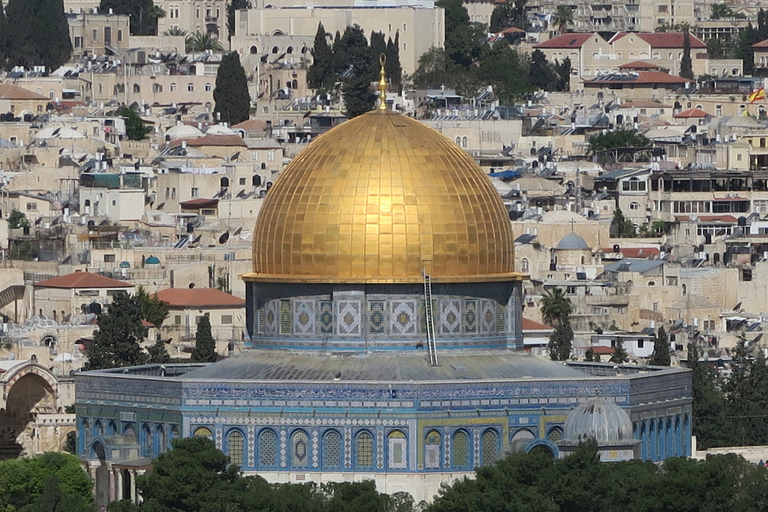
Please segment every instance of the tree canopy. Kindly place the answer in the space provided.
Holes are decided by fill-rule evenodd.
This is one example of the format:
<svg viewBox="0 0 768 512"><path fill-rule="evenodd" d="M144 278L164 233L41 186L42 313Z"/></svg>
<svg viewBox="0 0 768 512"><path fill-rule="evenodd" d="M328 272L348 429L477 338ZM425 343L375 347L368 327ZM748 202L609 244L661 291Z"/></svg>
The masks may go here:
<svg viewBox="0 0 768 512"><path fill-rule="evenodd" d="M231 0L227 5L227 23L228 33L229 39L235 34L236 24L236 12L239 10L252 8L252 4L250 0Z"/></svg>
<svg viewBox="0 0 768 512"><path fill-rule="evenodd" d="M142 318L156 327L160 328L162 324L168 316L170 309L170 303L160 300L157 294L150 294L141 286L139 286L135 296L140 306L141 310Z"/></svg>
<svg viewBox="0 0 768 512"><path fill-rule="evenodd" d="M0 17L0 61L4 60L6 69L16 66L23 66L27 68L37 65L42 65L51 70L57 69L70 59L72 51L68 25L62 0L9 0L5 10L5 15Z"/></svg>
<svg viewBox="0 0 768 512"><path fill-rule="evenodd" d="M692 66L690 35L688 29L684 30L683 54L680 66L680 77L692 80L694 79L694 74Z"/></svg>
<svg viewBox="0 0 768 512"><path fill-rule="evenodd" d="M232 52L223 57L218 69L215 88L213 94L215 105L214 111L221 121L234 125L244 121L248 119L251 103L245 71L241 64L238 52Z"/></svg>
<svg viewBox="0 0 768 512"><path fill-rule="evenodd" d="M652 355L648 364L662 366L670 366L671 362L669 347L669 339L663 326L661 326L658 331L654 339L654 347Z"/></svg>
<svg viewBox="0 0 768 512"><path fill-rule="evenodd" d="M126 134L129 140L142 140L146 138L148 134L152 131L151 127L146 125L137 112L133 109L124 105L116 111L116 115L124 118L126 126Z"/></svg>
<svg viewBox="0 0 768 512"><path fill-rule="evenodd" d="M147 362L148 356L140 345L147 331L142 324L143 317L140 304L136 298L124 293L114 295L112 301L98 317L99 329L95 332L93 341L86 351L88 361L84 367L88 370L101 369L140 365Z"/></svg>
<svg viewBox="0 0 768 512"><path fill-rule="evenodd" d="M165 16L165 13L154 5L153 0L101 0L99 10L102 13L108 13L110 8L116 14L126 15L130 16L130 31L131 35L157 35L157 19Z"/></svg>
<svg viewBox="0 0 768 512"><path fill-rule="evenodd" d="M215 362L217 358L216 346L215 341L211 333L211 325L208 315L203 315L197 325L195 346L191 355L192 360L196 362Z"/></svg>
<svg viewBox="0 0 768 512"><path fill-rule="evenodd" d="M643 135L636 131L631 129L620 129L618 130L612 130L590 137L588 141L589 145L589 153L594 154L601 151L620 148L646 148L652 145L651 141Z"/></svg>

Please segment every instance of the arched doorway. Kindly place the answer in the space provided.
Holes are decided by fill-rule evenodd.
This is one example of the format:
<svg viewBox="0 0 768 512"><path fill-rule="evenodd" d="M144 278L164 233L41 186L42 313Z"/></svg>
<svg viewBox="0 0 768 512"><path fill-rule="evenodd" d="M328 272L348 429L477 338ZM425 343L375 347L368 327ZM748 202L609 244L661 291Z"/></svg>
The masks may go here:
<svg viewBox="0 0 768 512"><path fill-rule="evenodd" d="M97 508L100 510L108 505L110 496L110 484L109 473L110 473L106 459L106 451L104 446L99 440L93 443L92 452L92 456L98 460L98 465L95 471L95 495Z"/></svg>
<svg viewBox="0 0 768 512"><path fill-rule="evenodd" d="M30 370L26 371L20 370L16 375L12 376L6 385L7 397L3 408L0 408L0 460L11 459L34 450L32 444L35 436L34 423L37 413L56 413L55 393L51 384L42 377Z"/></svg>

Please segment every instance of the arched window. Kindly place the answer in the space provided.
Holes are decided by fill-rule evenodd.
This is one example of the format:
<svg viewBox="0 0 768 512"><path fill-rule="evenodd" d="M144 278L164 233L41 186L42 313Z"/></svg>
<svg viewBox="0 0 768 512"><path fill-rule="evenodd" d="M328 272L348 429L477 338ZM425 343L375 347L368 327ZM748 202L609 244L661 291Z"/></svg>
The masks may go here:
<svg viewBox="0 0 768 512"><path fill-rule="evenodd" d="M174 439L178 439L180 436L179 429L177 425L173 425L171 428L167 447L170 447Z"/></svg>
<svg viewBox="0 0 768 512"><path fill-rule="evenodd" d="M292 87L293 89L297 89L298 87L298 81L294 79L292 82Z"/></svg>
<svg viewBox="0 0 768 512"><path fill-rule="evenodd" d="M138 84L133 84L133 92L136 93L140 93L141 91L140 85Z"/></svg>
<svg viewBox="0 0 768 512"><path fill-rule="evenodd" d="M252 54L257 54L258 52L258 48L255 46L251 46L250 49L249 53Z"/></svg>
<svg viewBox="0 0 768 512"><path fill-rule="evenodd" d="M687 292L687 288L685 284L683 284L682 287L682 295L685 296L686 296Z"/></svg>
<svg viewBox="0 0 768 512"><path fill-rule="evenodd" d="M277 466L277 437L274 431L267 429L261 432L259 436L259 462L261 466Z"/></svg>
<svg viewBox="0 0 768 512"><path fill-rule="evenodd" d="M291 46L289 46L286 51L287 54L292 54L293 52L293 47Z"/></svg>
<svg viewBox="0 0 768 512"><path fill-rule="evenodd" d="M227 452L230 462L239 466L243 466L245 464L244 459L244 437L241 431L236 429L234 429L229 432L227 439Z"/></svg>
<svg viewBox="0 0 768 512"><path fill-rule="evenodd" d="M464 136L463 138L462 136L462 148L468 148L468 137Z"/></svg>
<svg viewBox="0 0 768 512"><path fill-rule="evenodd" d="M342 442L340 434L334 430L330 430L324 435L323 442L323 468L337 469L342 467Z"/></svg>
<svg viewBox="0 0 768 512"><path fill-rule="evenodd" d="M583 254L580 258L580 264L583 265L585 264L585 257Z"/></svg>
<svg viewBox="0 0 768 512"><path fill-rule="evenodd" d="M451 445L452 455L452 467L459 469L463 468L467 469L471 467L469 434L463 430L459 430L454 433Z"/></svg>
<svg viewBox="0 0 768 512"><path fill-rule="evenodd" d="M161 93L163 90L163 86L160 84L156 83L154 84L153 85L153 93Z"/></svg>
<svg viewBox="0 0 768 512"><path fill-rule="evenodd" d="M457 145L461 146L461 137L459 136L457 136L455 140L455 141Z"/></svg>
<svg viewBox="0 0 768 512"><path fill-rule="evenodd" d="M308 467L309 441L307 434L303 431L299 430L292 435L291 446L291 467L298 468Z"/></svg>
<svg viewBox="0 0 768 512"><path fill-rule="evenodd" d="M171 83L170 86L170 90L171 92L175 92L177 87L176 88L176 83Z"/></svg>
<svg viewBox="0 0 768 512"><path fill-rule="evenodd" d="M499 457L499 450L498 441L499 437L496 431L492 429L488 429L482 434L481 441L481 458L482 456L481 464L484 465L494 463Z"/></svg>
<svg viewBox="0 0 768 512"><path fill-rule="evenodd" d="M441 466L441 450L442 438L440 434L437 430L432 430L427 433L425 443L425 468L430 469L439 469Z"/></svg>
<svg viewBox="0 0 768 512"><path fill-rule="evenodd" d="M229 179L226 177L222 177L220 180L220 186L221 188L225 188L229 187Z"/></svg>
<svg viewBox="0 0 768 512"><path fill-rule="evenodd" d="M152 443L152 434L150 429L148 425L144 424L141 430L141 455L144 457L151 457L152 455L153 444Z"/></svg>
<svg viewBox="0 0 768 512"><path fill-rule="evenodd" d="M524 272L528 272L529 270L529 261L527 258L523 258L521 261L521 271Z"/></svg>
<svg viewBox="0 0 768 512"><path fill-rule="evenodd" d="M104 428L102 423L101 420L96 420L94 424L93 431L93 435L94 437L103 436L104 432ZM54 310L54 314L56 313Z"/></svg>
<svg viewBox="0 0 768 512"><path fill-rule="evenodd" d="M130 425L125 425L123 429L123 435L124 435L130 438L131 437L135 439L135 431L133 425L129 424Z"/></svg>
<svg viewBox="0 0 768 512"><path fill-rule="evenodd" d="M82 436L83 448L86 452L88 450L91 440L91 435L90 424L88 420L84 419L82 423Z"/></svg>
<svg viewBox="0 0 768 512"><path fill-rule="evenodd" d="M106 430L107 435L113 435L117 433L117 427L115 421L109 421L109 422L107 426L107 432Z"/></svg>
<svg viewBox="0 0 768 512"><path fill-rule="evenodd" d="M193 436L196 437L205 437L212 440L213 438L212 432L209 428L205 427L198 427L194 432Z"/></svg>
<svg viewBox="0 0 768 512"><path fill-rule="evenodd" d="M629 206L629 209L632 210L640 210L641 206L639 202L631 202Z"/></svg>
<svg viewBox="0 0 768 512"><path fill-rule="evenodd" d="M155 432L154 441L154 452L155 456L156 456L167 451L167 442L165 430L162 425L157 425Z"/></svg>
<svg viewBox="0 0 768 512"><path fill-rule="evenodd" d="M373 468L373 437L368 431L364 431L357 434L356 445L356 466L360 468Z"/></svg>
<svg viewBox="0 0 768 512"><path fill-rule="evenodd" d="M547 435L547 439L552 442L555 443L562 440L563 432L562 427L552 427L549 431Z"/></svg>
<svg viewBox="0 0 768 512"><path fill-rule="evenodd" d="M272 53L275 54L276 54L280 51L279 50L278 46L274 46L272 49Z"/></svg>
<svg viewBox="0 0 768 512"><path fill-rule="evenodd" d="M388 436L388 467L394 469L407 469L407 439L405 435L402 431L397 430L391 432Z"/></svg>

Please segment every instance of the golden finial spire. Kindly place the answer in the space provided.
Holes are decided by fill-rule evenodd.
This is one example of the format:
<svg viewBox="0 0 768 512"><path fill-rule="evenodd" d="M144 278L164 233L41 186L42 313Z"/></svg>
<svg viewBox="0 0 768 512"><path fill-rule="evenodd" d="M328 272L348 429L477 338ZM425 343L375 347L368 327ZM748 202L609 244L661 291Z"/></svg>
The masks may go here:
<svg viewBox="0 0 768 512"><path fill-rule="evenodd" d="M386 78L385 66L386 60L386 55L382 52L379 59L381 67L380 69L379 94L380 103L378 109L381 110L387 110L386 101L386 89L387 85Z"/></svg>

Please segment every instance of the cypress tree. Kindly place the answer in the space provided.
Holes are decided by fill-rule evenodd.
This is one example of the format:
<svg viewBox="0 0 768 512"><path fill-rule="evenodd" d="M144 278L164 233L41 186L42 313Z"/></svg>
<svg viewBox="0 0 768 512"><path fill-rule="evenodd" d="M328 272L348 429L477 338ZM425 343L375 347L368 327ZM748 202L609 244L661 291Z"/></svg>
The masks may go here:
<svg viewBox="0 0 768 512"><path fill-rule="evenodd" d="M2 0L0 0L0 68L4 68L7 56L8 27L8 22L3 5Z"/></svg>
<svg viewBox="0 0 768 512"><path fill-rule="evenodd" d="M145 335L146 331L142 324L142 314L141 307L137 299L125 293L121 293L114 296L112 303L106 307L106 311L98 316L98 322L99 330L95 332L93 341L86 351L88 361L84 367L88 370L101 369L140 365L147 362L148 356L140 345Z"/></svg>
<svg viewBox="0 0 768 512"><path fill-rule="evenodd" d="M217 355L215 341L211 333L211 326L208 316L203 316L197 326L195 347L191 355L192 360L196 362L215 362L217 359Z"/></svg>
<svg viewBox="0 0 768 512"><path fill-rule="evenodd" d="M654 340L654 347L652 355L649 361L649 364L663 366L670 366L671 362L668 337L663 326L661 326Z"/></svg>
<svg viewBox="0 0 768 512"><path fill-rule="evenodd" d="M344 85L342 91L347 117L352 118L371 110L375 107L376 96L369 86L376 76L378 59L374 59L372 52L362 28L356 25L347 27L338 44L334 46L335 59L339 62L344 72L350 65L352 69L352 75Z"/></svg>
<svg viewBox="0 0 768 512"><path fill-rule="evenodd" d="M156 27L156 20L152 15L154 4L152 0L101 0L99 8L100 12L105 13L112 9L115 14L126 15L130 15L130 31L131 35L152 35Z"/></svg>
<svg viewBox="0 0 768 512"><path fill-rule="evenodd" d="M332 86L333 73L334 57L332 48L329 46L326 33L322 23L319 23L317 32L315 36L313 48L311 51L313 58L313 63L310 67L307 74L307 79L309 87L315 89Z"/></svg>
<svg viewBox="0 0 768 512"><path fill-rule="evenodd" d="M236 24L236 14L237 10L247 9L251 9L252 7L250 0L231 0L227 7L227 20L228 34L230 39L235 34Z"/></svg>
<svg viewBox="0 0 768 512"><path fill-rule="evenodd" d="M8 29L4 31L7 35L7 59L6 67L22 65L29 68L35 65L45 65L48 69L55 70L67 62L71 56L72 50L69 34L69 30L62 0L10 0L6 10Z"/></svg>
<svg viewBox="0 0 768 512"><path fill-rule="evenodd" d="M232 125L237 124L248 119L251 102L245 71L242 66L237 52L231 52L223 58L219 67L216 80L216 86L213 93L215 104L214 112L220 116L220 120Z"/></svg>
<svg viewBox="0 0 768 512"><path fill-rule="evenodd" d="M386 55L387 59L385 65L386 74L391 83L400 86L402 79L402 68L399 53L399 31L396 31L394 42L391 38L388 39L386 51Z"/></svg>
<svg viewBox="0 0 768 512"><path fill-rule="evenodd" d="M690 36L687 28L684 32L683 51L683 55L681 60L680 71L680 77L685 78L692 80L694 79L694 75L692 67L691 52Z"/></svg>

